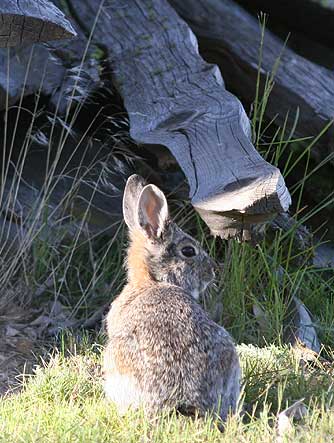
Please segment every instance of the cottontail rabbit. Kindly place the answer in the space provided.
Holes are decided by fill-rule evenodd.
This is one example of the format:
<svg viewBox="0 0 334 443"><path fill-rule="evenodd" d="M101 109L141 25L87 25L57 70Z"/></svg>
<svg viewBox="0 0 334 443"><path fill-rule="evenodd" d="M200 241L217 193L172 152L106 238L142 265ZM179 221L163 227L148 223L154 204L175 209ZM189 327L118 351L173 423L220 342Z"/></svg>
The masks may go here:
<svg viewBox="0 0 334 443"><path fill-rule="evenodd" d="M214 278L214 263L195 240L184 232L169 219L167 201L161 190L153 185L147 185L139 175L132 175L127 181L123 201L124 218L130 232L130 243L127 256L128 283L113 303L107 318L108 342L105 353L104 370L106 395L115 402L121 414L129 408L143 407L148 414L154 414L162 410L174 408L182 413L203 415L207 412L217 412L222 419L226 419L229 411L234 412L239 394L239 384L240 370L238 357L232 339L225 329L213 322L195 300Z"/></svg>

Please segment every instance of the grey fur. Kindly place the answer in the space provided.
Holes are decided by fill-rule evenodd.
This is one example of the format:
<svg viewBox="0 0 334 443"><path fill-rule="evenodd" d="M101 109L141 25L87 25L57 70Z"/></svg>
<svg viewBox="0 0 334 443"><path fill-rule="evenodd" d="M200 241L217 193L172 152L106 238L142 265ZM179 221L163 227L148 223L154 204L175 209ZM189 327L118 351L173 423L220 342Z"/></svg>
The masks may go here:
<svg viewBox="0 0 334 443"><path fill-rule="evenodd" d="M239 361L233 341L225 329L212 321L191 295L201 291L214 279L214 263L193 238L186 234L174 223L166 221L160 236L154 235L144 227L138 227L142 231L134 234L142 235L143 245L142 256L133 261L131 255L139 253L129 248L128 256L128 283L112 305L107 320L109 340L105 353L105 361L104 365L106 393L117 405L120 412L125 412L129 407L136 408L142 406L148 414L154 414L165 409L177 409L182 412L203 415L207 412L216 412L224 421L229 413L235 412L240 391L240 370ZM134 213L129 219L136 220L140 211L140 204L133 202L133 191L130 203L124 205L128 211L131 205ZM181 250L184 246L193 246L197 253L194 257L183 257ZM157 220L152 220L155 216L159 218L161 214L152 210L147 218L149 223L157 224ZM138 266L137 274L130 266ZM132 237L133 244L139 237ZM129 198L126 192L123 199ZM143 191L143 187L137 195Z"/></svg>
<svg viewBox="0 0 334 443"><path fill-rule="evenodd" d="M168 223L160 241L148 242L146 250L147 254L146 259L149 264L150 273L153 279L158 282L171 284L180 287L189 294L201 294L214 279L215 262L209 256L201 247L197 241L183 231L173 222ZM182 255L181 250L185 246L193 246L198 252L195 257L187 258Z"/></svg>

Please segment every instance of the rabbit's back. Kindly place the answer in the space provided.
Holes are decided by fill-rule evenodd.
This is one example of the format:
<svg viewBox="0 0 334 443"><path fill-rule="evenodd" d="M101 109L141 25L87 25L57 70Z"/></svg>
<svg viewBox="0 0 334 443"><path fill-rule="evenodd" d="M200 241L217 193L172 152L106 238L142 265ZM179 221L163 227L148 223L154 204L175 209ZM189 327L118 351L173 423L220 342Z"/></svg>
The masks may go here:
<svg viewBox="0 0 334 443"><path fill-rule="evenodd" d="M172 285L156 284L141 291L125 288L126 297L122 295L115 301L108 317L108 325L109 341L106 365L113 366L115 371L133 377L139 390L143 395L143 401L151 410L158 410L164 407L175 407L182 410L195 409L204 411L217 408L219 402L226 405L226 411L221 411L221 415L226 416L228 408L235 409L239 387L239 364L234 345L230 336L223 328L213 322L199 305L182 289Z"/></svg>

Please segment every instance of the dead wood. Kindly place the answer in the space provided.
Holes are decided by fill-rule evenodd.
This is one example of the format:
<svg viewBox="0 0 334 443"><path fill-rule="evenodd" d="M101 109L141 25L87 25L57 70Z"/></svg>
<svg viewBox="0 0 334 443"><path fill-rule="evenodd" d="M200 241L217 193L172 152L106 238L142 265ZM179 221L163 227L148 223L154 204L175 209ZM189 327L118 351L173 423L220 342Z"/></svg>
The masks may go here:
<svg viewBox="0 0 334 443"><path fill-rule="evenodd" d="M218 64L228 87L237 92L245 101L252 103L254 99L258 69L261 34L258 20L241 7L231 0L171 0L170 2L180 15L185 19L199 39L201 53L207 60ZM265 36L262 55L261 72L262 85L267 76L271 74L278 59L281 59L275 77L275 83L266 108L266 115L269 120L274 119L277 124L283 125L288 112L288 128L292 129L295 119L296 110L299 110L299 119L295 132L295 136L317 136L334 117L334 73L309 61L287 48L283 50L284 42L267 30ZM333 126L319 141L312 150L312 154L321 160L334 151L333 137L334 131Z"/></svg>
<svg viewBox="0 0 334 443"><path fill-rule="evenodd" d="M132 2L105 3L100 13L94 35L95 41L106 49L113 71L114 82L123 99L130 118L130 134L136 142L149 145L163 145L169 148L185 174L190 186L190 196L192 203L215 234L224 237L239 235L246 237L251 224L270 219L275 213L285 211L290 203L290 197L279 170L263 160L250 141L250 124L241 103L225 89L223 80L217 66L207 64L198 53L196 39L188 27L177 15L165 0L160 0L153 3L148 1ZM92 28L97 10L97 2L93 0L70 0L71 9L76 12L76 19L88 30Z"/></svg>
<svg viewBox="0 0 334 443"><path fill-rule="evenodd" d="M70 38L77 35L71 24L60 10L51 2L47 0L3 0L0 6L0 47L6 47L15 46L28 43L41 42Z"/></svg>

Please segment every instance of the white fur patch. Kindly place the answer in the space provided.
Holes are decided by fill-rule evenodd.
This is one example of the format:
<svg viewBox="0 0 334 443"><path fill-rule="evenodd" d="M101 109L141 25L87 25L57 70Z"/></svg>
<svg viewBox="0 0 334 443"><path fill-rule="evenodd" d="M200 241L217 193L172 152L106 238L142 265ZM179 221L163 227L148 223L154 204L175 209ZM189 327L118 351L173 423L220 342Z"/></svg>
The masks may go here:
<svg viewBox="0 0 334 443"><path fill-rule="evenodd" d="M134 378L128 375L123 375L118 373L114 373L107 376L104 386L105 392L108 398L115 403L120 414L124 414L131 407L138 408L141 401L141 395Z"/></svg>

